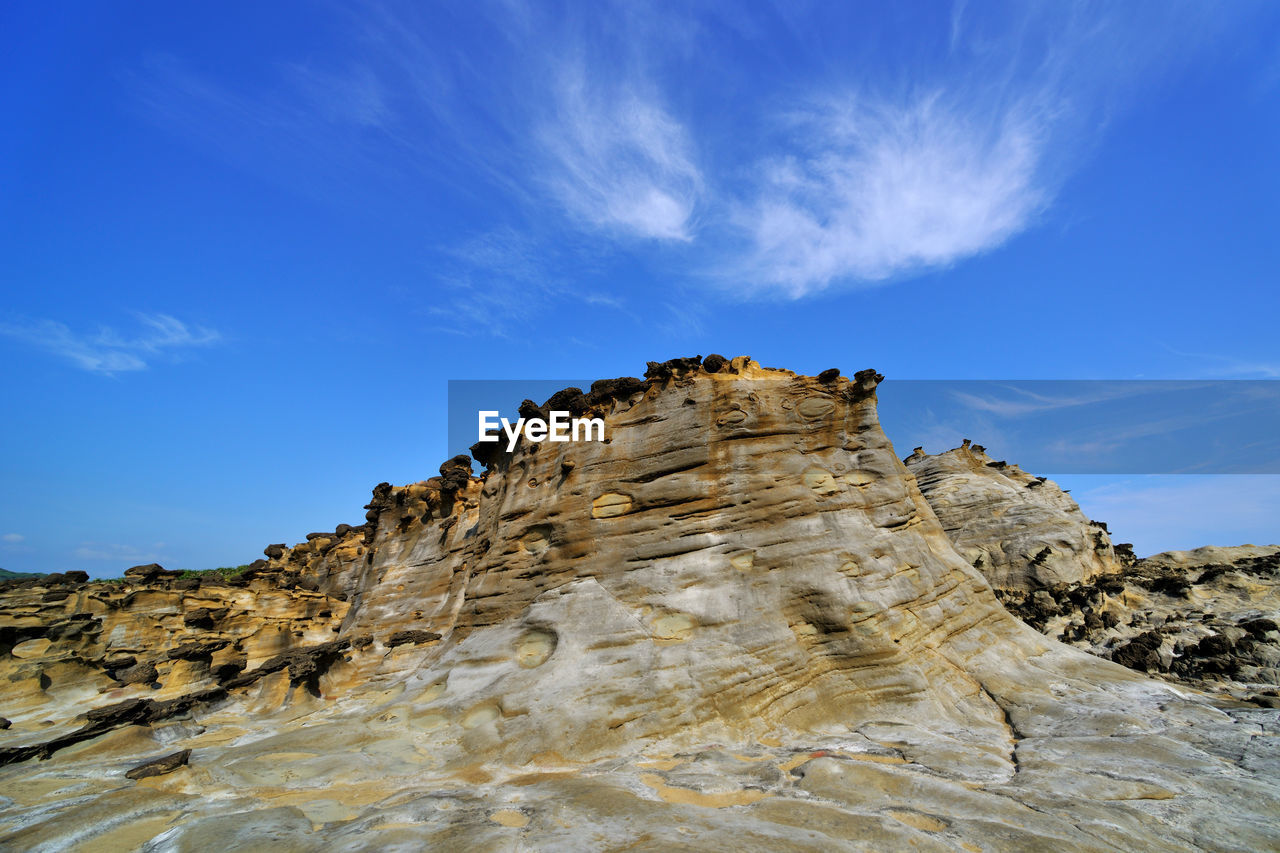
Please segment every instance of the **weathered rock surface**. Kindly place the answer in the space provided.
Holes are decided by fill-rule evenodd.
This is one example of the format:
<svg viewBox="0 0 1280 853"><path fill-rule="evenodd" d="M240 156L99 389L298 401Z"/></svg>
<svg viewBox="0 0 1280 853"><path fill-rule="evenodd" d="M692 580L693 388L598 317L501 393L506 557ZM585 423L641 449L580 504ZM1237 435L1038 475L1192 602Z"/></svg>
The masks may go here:
<svg viewBox="0 0 1280 853"><path fill-rule="evenodd" d="M149 716L180 708L188 697L219 695L220 687L282 654L334 642L347 611L346 601L298 587L299 574L280 569L269 569L264 565L230 582L216 576L185 578L154 565L129 570L123 583L91 582L54 576L9 583L0 609L0 705L12 724L0 741L0 764L50 752L47 744L69 745L131 721L105 725L102 719L84 724L85 710L142 701L154 706Z"/></svg>
<svg viewBox="0 0 1280 853"><path fill-rule="evenodd" d="M1280 548L1244 546L1239 548L1206 548L1191 552L1172 552L1140 560L1116 574L1100 576L1083 583L1057 585L1030 593L996 591L1009 609L1036 628L1053 637L1154 676L1272 708L1280 704Z"/></svg>
<svg viewBox="0 0 1280 853"><path fill-rule="evenodd" d="M1052 481L1026 473L1017 466L992 459L981 445L973 445L967 439L962 446L933 456L918 448L904 462L957 550L972 565L979 569L992 585L1001 590L1029 590L1064 583L1074 583L1117 571L1121 566L1105 524L1088 520L1076 503Z"/></svg>
<svg viewBox="0 0 1280 853"><path fill-rule="evenodd" d="M1280 555L1280 545L1257 546L1249 544L1238 546L1207 546L1188 551L1169 551L1144 558L1144 562L1147 566L1174 569L1189 569L1213 566L1223 566L1235 564L1245 560L1270 557Z"/></svg>
<svg viewBox="0 0 1280 853"><path fill-rule="evenodd" d="M1279 711L1222 704L1053 641L1007 613L982 575L959 554L877 423L873 371L820 380L721 358L708 373L695 358L650 365L645 380L618 380L569 398L607 419L609 443L525 444L490 459L483 478L461 477L458 463L422 484L377 487L365 523L267 551L271 561L234 592L211 594L155 572L122 585L115 609L77 587L52 611L35 588L22 588L21 624L6 625L4 666L24 674L0 687L0 711L15 722L1 743L43 747L0 771L0 846L16 849L524 850L1256 850L1280 848ZM173 707L160 707L149 684L121 685L94 666L125 661L156 666L161 691L182 687ZM184 771L129 781L119 771L175 749L193 751ZM113 724L89 738L57 746L51 740L69 727ZM246 657L242 675L220 678L215 662L238 651ZM265 614L256 628L238 614L261 603ZM300 638L271 620L305 623Z"/></svg>
<svg viewBox="0 0 1280 853"><path fill-rule="evenodd" d="M1003 603L1024 621L1050 636L1142 672L1268 707L1280 705L1280 636L1273 628L1280 619L1280 546L1209 546L1190 551L1166 552L1137 561L1128 545L1112 545L1105 524L1087 519L1076 503L1050 480L1028 474L1014 465L993 461L981 446L966 444L933 457L919 449L904 461L959 552L986 576Z"/></svg>

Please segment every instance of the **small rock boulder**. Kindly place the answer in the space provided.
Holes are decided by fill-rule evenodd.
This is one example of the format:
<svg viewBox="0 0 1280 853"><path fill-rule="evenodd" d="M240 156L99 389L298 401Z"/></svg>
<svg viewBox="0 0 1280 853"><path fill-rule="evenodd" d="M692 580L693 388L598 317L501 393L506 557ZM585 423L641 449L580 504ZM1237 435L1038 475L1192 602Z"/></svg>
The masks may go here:
<svg viewBox="0 0 1280 853"><path fill-rule="evenodd" d="M167 774L183 766L187 765L191 754L191 749L185 749L138 765L124 773L127 778L135 780Z"/></svg>
<svg viewBox="0 0 1280 853"><path fill-rule="evenodd" d="M137 582L149 582L161 577L171 577L178 576L182 572L166 570L158 564L153 563L130 567L124 571L124 578Z"/></svg>
<svg viewBox="0 0 1280 853"><path fill-rule="evenodd" d="M389 648L410 644L416 644L438 640L441 635L435 632L420 630L404 630L395 632L387 639L386 644Z"/></svg>
<svg viewBox="0 0 1280 853"><path fill-rule="evenodd" d="M1137 636L1126 644L1116 649L1111 656L1113 661L1129 668L1145 672L1157 671L1161 669L1159 656L1157 652L1163 640L1157 632L1147 632Z"/></svg>
<svg viewBox="0 0 1280 853"><path fill-rule="evenodd" d="M440 487L442 491L455 492L465 487L471 478L471 458L463 453L448 460L440 466L441 482Z"/></svg>
<svg viewBox="0 0 1280 853"><path fill-rule="evenodd" d="M158 680L158 669L151 663L138 663L116 671L114 677L117 681L125 685L136 684L149 684Z"/></svg>
<svg viewBox="0 0 1280 853"><path fill-rule="evenodd" d="M183 617L184 626L206 630L214 628L214 621L208 608L198 608L187 613Z"/></svg>
<svg viewBox="0 0 1280 853"><path fill-rule="evenodd" d="M703 361L702 367L709 373L718 373L729 364L729 360L721 355L713 353L707 356Z"/></svg>

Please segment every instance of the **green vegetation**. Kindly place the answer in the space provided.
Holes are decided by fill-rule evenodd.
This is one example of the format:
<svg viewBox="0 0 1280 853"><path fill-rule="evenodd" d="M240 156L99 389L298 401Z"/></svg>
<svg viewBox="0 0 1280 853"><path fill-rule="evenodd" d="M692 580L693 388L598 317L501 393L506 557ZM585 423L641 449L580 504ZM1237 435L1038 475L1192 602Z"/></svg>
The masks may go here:
<svg viewBox="0 0 1280 853"><path fill-rule="evenodd" d="M247 564L232 567L228 566L202 570L182 570L179 578L196 578L216 573L226 578L238 576L249 568ZM14 572L0 568L0 581L40 577L48 573L28 572ZM103 577L99 578L91 578L89 582L119 584L124 582L124 577Z"/></svg>
<svg viewBox="0 0 1280 853"><path fill-rule="evenodd" d="M178 578L198 578L216 573L225 578L229 578L237 576L249 568L248 564L231 567L222 567L200 570L187 569L182 571ZM94 578L91 582L121 584L126 580L122 577L110 577L106 578Z"/></svg>
<svg viewBox="0 0 1280 853"><path fill-rule="evenodd" d="M3 569L0 569L0 581L21 578L37 577L39 573L23 572L15 572Z"/></svg>
<svg viewBox="0 0 1280 853"><path fill-rule="evenodd" d="M211 569L199 570L183 570L180 578L195 578L209 575L215 573L219 574L226 578L234 577L244 572L249 568L248 564L231 567L220 567Z"/></svg>

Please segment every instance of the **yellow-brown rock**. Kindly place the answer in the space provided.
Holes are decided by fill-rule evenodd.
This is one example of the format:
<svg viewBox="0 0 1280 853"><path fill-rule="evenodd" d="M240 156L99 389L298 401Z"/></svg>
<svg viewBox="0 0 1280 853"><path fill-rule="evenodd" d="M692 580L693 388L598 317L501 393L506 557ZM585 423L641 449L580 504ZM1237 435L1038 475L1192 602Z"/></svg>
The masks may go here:
<svg viewBox="0 0 1280 853"><path fill-rule="evenodd" d="M1016 466L991 460L981 447L965 445L934 457L918 450L904 460L956 548L987 577L1004 604L1027 623L1055 638L1153 676L1268 707L1280 706L1280 547L1247 545L1168 552L1137 560L1126 545L1112 546L1105 523L1087 520L1074 501L1049 480L1027 474Z"/></svg>
<svg viewBox="0 0 1280 853"><path fill-rule="evenodd" d="M461 482L456 465L418 485L376 488L366 525L275 552L252 586L218 594L126 585L131 607L93 609L92 592L77 590L63 614L146 611L117 619L126 641L94 640L94 654L138 654L145 634L176 650L193 641L182 614L228 608L211 637L250 659L244 672L166 715L155 699L79 718L73 713L118 699L95 692L107 676L78 675L67 689L25 683L73 654L35 604L6 637L50 640L49 646L10 644L0 708L24 745L36 743L43 718L101 726L91 737L0 768L0 846L16 849L237 850L333 850L442 849L492 850L1218 850L1279 848L1275 711L1228 708L1049 639L1008 614L983 576L958 553L877 423L874 371L822 381L736 359L704 372L693 359L651 366L648 382L605 385L584 397L607 420L609 443L523 444L490 460L485 476ZM186 767L137 782L123 777L131 767L179 749L192 749ZM283 622L223 627L258 598ZM198 667L180 676L191 689L207 684Z"/></svg>

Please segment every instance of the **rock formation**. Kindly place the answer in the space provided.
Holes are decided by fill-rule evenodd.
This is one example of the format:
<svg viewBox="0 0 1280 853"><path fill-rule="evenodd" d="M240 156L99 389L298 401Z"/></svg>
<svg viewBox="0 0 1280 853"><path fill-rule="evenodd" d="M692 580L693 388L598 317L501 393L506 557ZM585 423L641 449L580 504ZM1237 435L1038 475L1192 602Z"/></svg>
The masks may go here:
<svg viewBox="0 0 1280 853"><path fill-rule="evenodd" d="M1145 558L1142 562L1151 567L1185 570L1237 564L1243 561L1273 557L1280 554L1280 545L1259 546L1251 545L1240 546L1208 546L1189 551L1168 551Z"/></svg>
<svg viewBox="0 0 1280 853"><path fill-rule="evenodd" d="M45 757L58 750L144 716L158 718L186 710L196 696L203 702L224 698L225 689L293 665L311 650L332 648L349 605L342 600L314 591L315 584L288 572L252 570L230 582L214 574L192 579L153 565L131 568L122 583L91 583L82 572L9 582L0 614L0 684L0 701L13 722L0 746L0 762L21 761L33 755ZM33 737L21 721L36 719ZM84 723L86 704L94 716Z"/></svg>
<svg viewBox="0 0 1280 853"><path fill-rule="evenodd" d="M651 364L645 379L609 380L558 399L607 420L607 442L518 445L513 454L490 454L481 478L464 473L465 456L423 483L375 488L365 524L266 549L268 559L234 584L194 584L148 568L119 584L27 585L7 592L0 627L10 679L0 690L0 711L13 722L0 741L0 847L34 850L384 849L709 850L1224 850L1280 848L1277 711L1224 705L1049 639L1007 613L984 576L960 555L877 423L874 371L809 377L718 357Z"/></svg>
<svg viewBox="0 0 1280 853"><path fill-rule="evenodd" d="M1116 573L1073 584L1060 584L1030 592L997 591L1007 608L1047 635L1157 677L1268 707L1280 706L1280 546L1205 549L1189 552L1171 552L1139 560Z"/></svg>
<svg viewBox="0 0 1280 853"><path fill-rule="evenodd" d="M962 446L937 455L926 455L920 447L904 461L957 550L996 587L1003 590L1029 590L1057 584L1080 582L1121 568L1105 524L1088 520L1074 501L1049 479L1032 476L1014 465L988 457L983 447L966 440Z"/></svg>
<svg viewBox="0 0 1280 853"><path fill-rule="evenodd" d="M1050 636L1142 672L1269 707L1280 706L1280 636L1275 627L1280 615L1280 546L1205 547L1189 552L1168 552L1137 561L1129 545L1112 545L1105 524L1087 519L1075 502L1048 479L1029 475L1015 465L991 460L983 448L967 441L960 447L932 457L919 448L904 461L958 551L986 576L1003 603L1024 621Z"/></svg>

